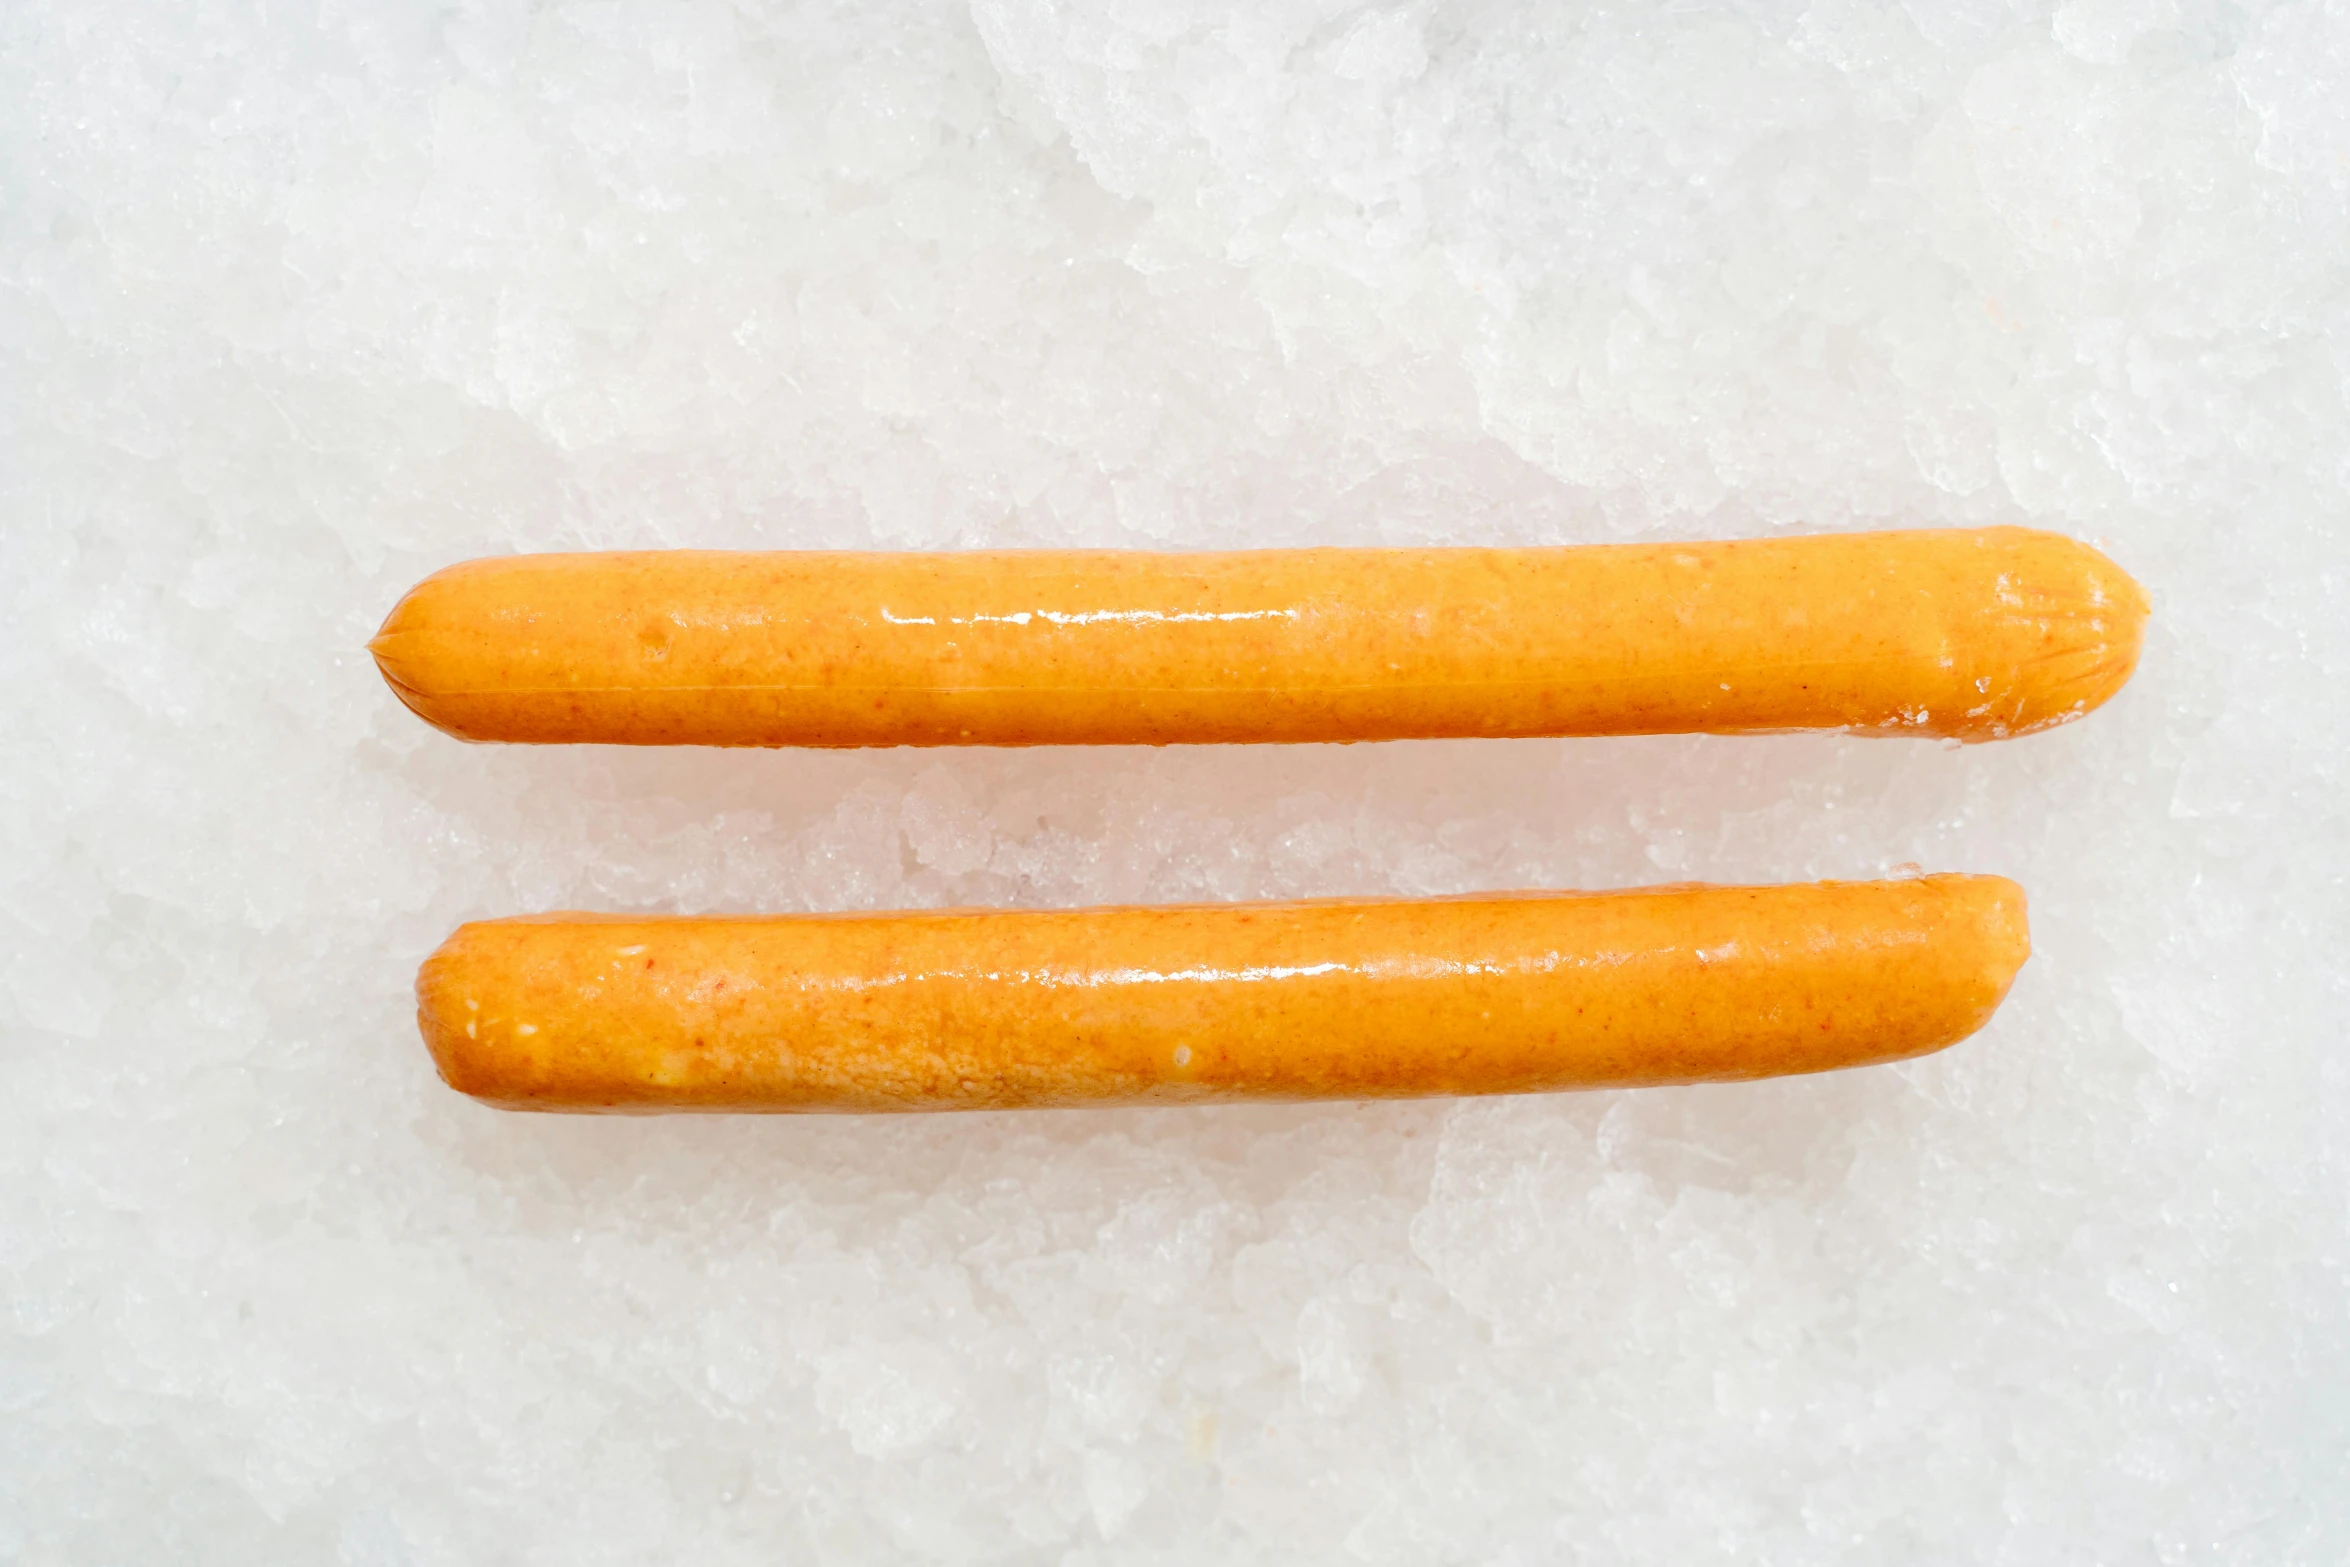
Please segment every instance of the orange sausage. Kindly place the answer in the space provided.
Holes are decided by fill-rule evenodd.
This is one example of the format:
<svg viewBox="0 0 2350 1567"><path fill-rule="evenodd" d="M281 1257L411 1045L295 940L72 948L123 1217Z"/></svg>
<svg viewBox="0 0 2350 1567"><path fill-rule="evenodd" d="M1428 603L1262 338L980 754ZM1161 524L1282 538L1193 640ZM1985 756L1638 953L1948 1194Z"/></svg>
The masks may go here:
<svg viewBox="0 0 2350 1567"><path fill-rule="evenodd" d="M1728 543L1517 549L1328 549L1207 554L1047 551L922 554L665 552L545 555L471 561L434 574L397 604L370 648L400 698L433 725L469 740L781 746L1309 741L1828 729L1992 740L2066 721L2107 700L2135 667L2148 602L2136 583L2097 551L2055 534L1998 528L1815 536Z"/></svg>
<svg viewBox="0 0 2350 1567"><path fill-rule="evenodd" d="M444 1079L463 1092L508 1108L585 1111L866 1111L1476 1094L1753 1078L1899 1059L1951 1045L1985 1023L2029 952L2022 891L2004 878L1948 875L1898 881L1216 906L717 919L557 915L466 924L421 967L419 1024Z"/></svg>

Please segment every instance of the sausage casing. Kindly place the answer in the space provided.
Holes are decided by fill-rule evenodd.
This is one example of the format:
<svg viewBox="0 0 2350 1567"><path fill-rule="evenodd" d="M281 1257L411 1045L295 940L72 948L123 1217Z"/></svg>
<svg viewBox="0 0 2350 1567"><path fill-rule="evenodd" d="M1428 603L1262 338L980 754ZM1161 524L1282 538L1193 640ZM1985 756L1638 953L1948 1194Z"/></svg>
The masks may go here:
<svg viewBox="0 0 2350 1567"><path fill-rule="evenodd" d="M1993 740L2063 722L2104 702L2135 667L2147 605L2140 587L2096 550L2052 533L1995 528L1794 537L1742 542L1514 549L1320 549L1201 554L1040 550L923 554L677 551L538 555L471 561L434 574L397 605L370 648L400 698L431 723L466 740L780 746L1314 741L1827 729Z"/></svg>
<svg viewBox="0 0 2350 1567"><path fill-rule="evenodd" d="M511 1108L584 1111L864 1111L1496 1093L1764 1077L1908 1057L1956 1042L1986 1022L2029 952L2022 892L1999 877L1933 876L1898 881L1214 906L754 918L620 918L565 914L467 924L424 964L418 982L420 1025L444 1079L465 1093Z"/></svg>

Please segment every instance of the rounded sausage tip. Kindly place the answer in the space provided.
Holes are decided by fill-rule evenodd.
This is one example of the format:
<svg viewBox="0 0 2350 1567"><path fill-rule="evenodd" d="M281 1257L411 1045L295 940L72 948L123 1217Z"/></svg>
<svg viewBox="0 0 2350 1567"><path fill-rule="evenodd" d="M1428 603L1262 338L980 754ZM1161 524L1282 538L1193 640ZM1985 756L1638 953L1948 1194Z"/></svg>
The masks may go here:
<svg viewBox="0 0 2350 1567"><path fill-rule="evenodd" d="M418 1027L440 1078L452 1089L492 1104L502 1103L494 1088L501 1077L511 1073L511 1063L501 1065L501 1054L494 1039L484 1039L479 1005L466 1007L464 977L477 925L463 925L427 958L419 970L415 986Z"/></svg>
<svg viewBox="0 0 2350 1567"><path fill-rule="evenodd" d="M453 726L427 689L440 650L418 644L430 640L424 630L408 624L414 617L411 608L420 595L428 591L435 579L429 578L397 603L366 647L383 680L401 704L432 727L460 739L474 739Z"/></svg>
<svg viewBox="0 0 2350 1567"><path fill-rule="evenodd" d="M2070 722L2104 705L2128 683L2140 660L2152 603L2143 587L2110 558L2087 544L2056 534L2013 530L2017 536L2016 571L1998 580L2005 635L1990 641L2001 650L1993 684L2013 690L2012 707L1962 739L1987 740L2026 734Z"/></svg>
<svg viewBox="0 0 2350 1567"><path fill-rule="evenodd" d="M2018 884L1999 876L1975 877L1985 898L1979 921L1983 937L1983 988L1985 996L1978 1019L1967 1031L1968 1035L1980 1029L2003 1002L2031 952L2026 894Z"/></svg>

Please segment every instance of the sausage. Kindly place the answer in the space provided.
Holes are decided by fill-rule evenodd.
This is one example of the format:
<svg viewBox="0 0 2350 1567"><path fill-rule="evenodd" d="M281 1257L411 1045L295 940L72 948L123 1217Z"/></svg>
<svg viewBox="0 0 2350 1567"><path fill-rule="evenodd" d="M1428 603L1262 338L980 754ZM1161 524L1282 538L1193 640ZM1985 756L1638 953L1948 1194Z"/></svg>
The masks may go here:
<svg viewBox="0 0 2350 1567"><path fill-rule="evenodd" d="M1977 1030L2000 1002L2029 949L2022 890L1999 877L1944 875L1894 881L1203 906L749 918L528 917L466 924L423 964L418 981L420 1027L444 1080L463 1092L506 1108L579 1111L881 1111L1479 1094L1753 1078L1899 1059L1942 1048Z"/></svg>
<svg viewBox="0 0 2350 1567"><path fill-rule="evenodd" d="M660 552L556 554L471 561L434 574L396 605L370 648L397 695L428 722L465 740L784 746L1315 741L1826 729L1991 740L2067 721L2107 700L2135 667L2148 602L2136 582L2094 549L2051 533L1996 528L1814 536L1720 543L1513 549L1326 549L1200 554L1028 550L939 554Z"/></svg>

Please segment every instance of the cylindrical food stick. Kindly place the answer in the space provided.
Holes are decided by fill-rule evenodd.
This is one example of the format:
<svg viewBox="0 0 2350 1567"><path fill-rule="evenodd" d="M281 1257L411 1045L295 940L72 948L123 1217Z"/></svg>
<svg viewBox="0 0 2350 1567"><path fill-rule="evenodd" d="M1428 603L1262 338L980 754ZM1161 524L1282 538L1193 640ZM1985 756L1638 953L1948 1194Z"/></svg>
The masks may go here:
<svg viewBox="0 0 2350 1567"><path fill-rule="evenodd" d="M2023 893L2004 878L1948 875L1882 882L1180 907L755 918L617 918L567 914L466 924L421 968L419 1023L444 1079L467 1094L510 1108L581 1111L875 1111L1479 1094L1752 1078L1911 1057L1961 1040L1988 1020L2028 953Z"/></svg>
<svg viewBox="0 0 2350 1567"><path fill-rule="evenodd" d="M1327 549L1200 554L1028 550L935 554L664 552L559 554L476 560L434 574L399 603L370 647L400 699L431 723L466 740L786 746L1313 741L1826 729L1992 740L2069 720L2106 700L2135 667L2147 605L2139 586L2096 550L2051 533L1997 528L1812 536L1728 543L1509 549Z"/></svg>

